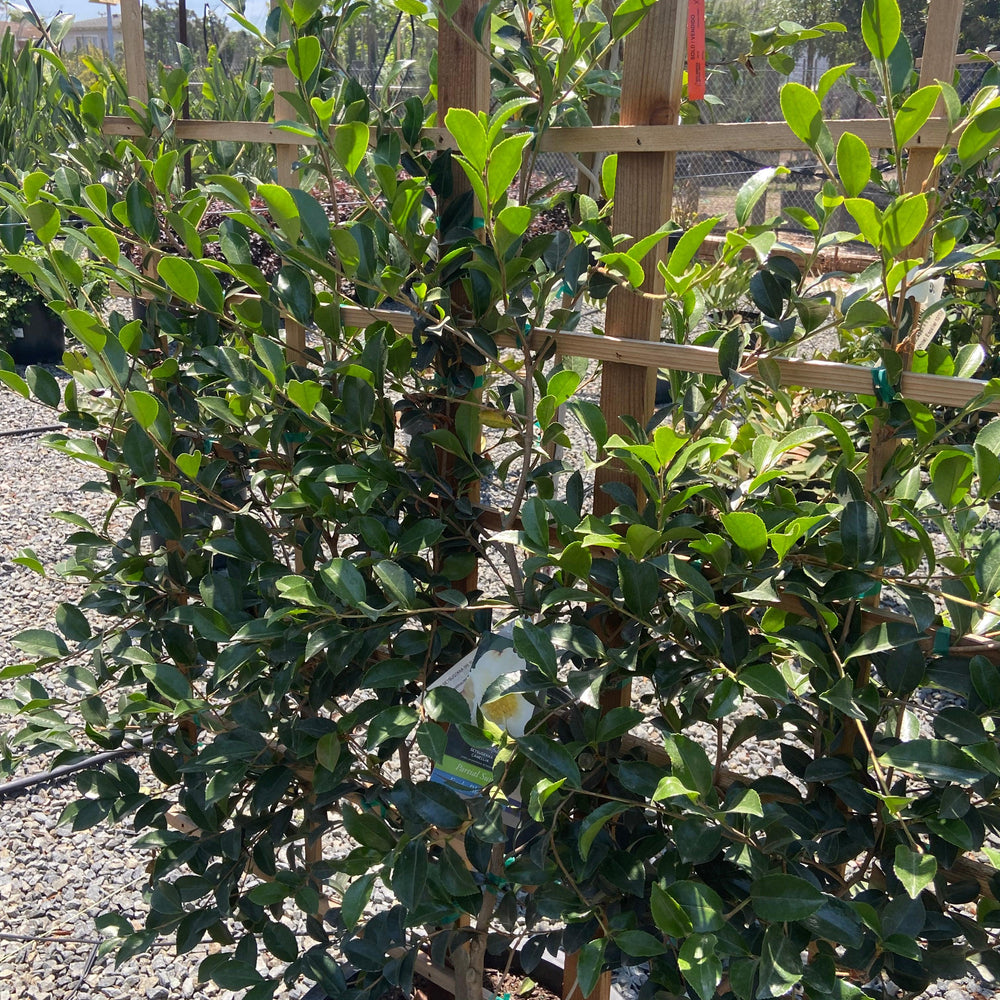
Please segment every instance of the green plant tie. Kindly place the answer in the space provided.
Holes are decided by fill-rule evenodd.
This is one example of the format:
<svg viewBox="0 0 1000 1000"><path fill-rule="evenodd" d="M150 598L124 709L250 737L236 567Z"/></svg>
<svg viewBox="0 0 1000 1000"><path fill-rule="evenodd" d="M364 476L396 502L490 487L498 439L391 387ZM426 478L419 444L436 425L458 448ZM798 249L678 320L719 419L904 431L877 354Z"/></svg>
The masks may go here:
<svg viewBox="0 0 1000 1000"><path fill-rule="evenodd" d="M951 631L949 627L942 626L937 629L934 637L933 652L938 655L946 655L950 649Z"/></svg>
<svg viewBox="0 0 1000 1000"><path fill-rule="evenodd" d="M880 402L887 404L891 402L896 395L889 383L887 369L883 366L877 366L872 369L872 380L875 393Z"/></svg>
<svg viewBox="0 0 1000 1000"><path fill-rule="evenodd" d="M858 597L863 599L864 598L875 596L881 592L882 586L882 582L878 580L874 580L870 585L858 593Z"/></svg>
<svg viewBox="0 0 1000 1000"><path fill-rule="evenodd" d="M507 857L504 861L504 866L505 868L509 867L517 861L516 856L512 855L513 856Z"/></svg>
<svg viewBox="0 0 1000 1000"><path fill-rule="evenodd" d="M568 296L572 297L575 294L573 290L567 282L563 282L560 290L560 294L564 296Z"/></svg>
<svg viewBox="0 0 1000 1000"><path fill-rule="evenodd" d="M471 229L474 231L484 228L485 223L483 217L473 217L471 221Z"/></svg>
<svg viewBox="0 0 1000 1000"><path fill-rule="evenodd" d="M484 375L479 375L475 377L472 388L475 389L483 388L484 384Z"/></svg>
<svg viewBox="0 0 1000 1000"><path fill-rule="evenodd" d="M509 889L509 883L504 879L492 873L487 873L485 876L485 880L486 884L497 890L503 891Z"/></svg>

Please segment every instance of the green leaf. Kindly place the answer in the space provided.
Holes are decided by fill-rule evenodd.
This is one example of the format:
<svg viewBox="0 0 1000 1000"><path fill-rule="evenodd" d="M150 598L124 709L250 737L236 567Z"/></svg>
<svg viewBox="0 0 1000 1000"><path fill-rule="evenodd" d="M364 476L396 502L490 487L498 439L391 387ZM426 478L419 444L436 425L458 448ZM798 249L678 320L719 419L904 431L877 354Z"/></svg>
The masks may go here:
<svg viewBox="0 0 1000 1000"><path fill-rule="evenodd" d="M518 749L550 778L564 778L574 788L581 788L581 775L575 760L566 748L551 738L539 735L529 735L517 739Z"/></svg>
<svg viewBox="0 0 1000 1000"><path fill-rule="evenodd" d="M677 902L689 919L694 932L699 933L708 933L720 931L726 926L725 915L727 909L721 897L710 887L700 882L684 880L675 883L668 887L667 894Z"/></svg>
<svg viewBox="0 0 1000 1000"><path fill-rule="evenodd" d="M587 860L592 844L605 825L613 818L626 810L629 806L616 802L605 802L586 817L582 822L577 843L582 859ZM634 951L629 954L639 954Z"/></svg>
<svg viewBox="0 0 1000 1000"><path fill-rule="evenodd" d="M628 930L619 932L614 935L614 941L625 954L638 958L651 957L662 954L667 950L663 941L643 930Z"/></svg>
<svg viewBox="0 0 1000 1000"><path fill-rule="evenodd" d="M714 227L720 222L722 217L717 216L706 219L688 229L669 254L666 264L667 273L672 276L679 277L684 273L709 234Z"/></svg>
<svg viewBox="0 0 1000 1000"><path fill-rule="evenodd" d="M306 35L293 40L290 44L286 56L287 66L296 79L303 83L307 83L320 64L322 53L320 39L314 35Z"/></svg>
<svg viewBox="0 0 1000 1000"><path fill-rule="evenodd" d="M548 631L525 620L519 620L515 625L513 633L514 649L526 662L535 666L548 677L555 679L557 674L557 661L555 648Z"/></svg>
<svg viewBox="0 0 1000 1000"><path fill-rule="evenodd" d="M900 147L904 146L923 126L934 111L937 102L941 95L941 87L936 84L922 87L909 96L897 112L894 121L896 141Z"/></svg>
<svg viewBox="0 0 1000 1000"><path fill-rule="evenodd" d="M59 211L55 205L47 201L36 201L26 206L24 212L35 236L40 243L47 246L58 234L60 219Z"/></svg>
<svg viewBox="0 0 1000 1000"><path fill-rule="evenodd" d="M604 960L604 954L607 944L608 938L597 938L586 943L577 954L577 978L581 996L586 1000L594 993L603 970Z"/></svg>
<svg viewBox="0 0 1000 1000"><path fill-rule="evenodd" d="M986 602L991 602L1000 591L1000 534L992 532L987 534L981 549L975 560L975 575L982 596Z"/></svg>
<svg viewBox="0 0 1000 1000"><path fill-rule="evenodd" d="M404 608L409 609L417 605L415 586L413 579L408 572L392 560L382 560L374 566L374 572L385 594L391 601L395 601Z"/></svg>
<svg viewBox="0 0 1000 1000"><path fill-rule="evenodd" d="M642 618L648 615L656 604L659 596L659 572L651 562L639 562L621 555L618 564L618 575L625 607L637 617Z"/></svg>
<svg viewBox="0 0 1000 1000"><path fill-rule="evenodd" d="M701 1000L711 1000L716 994L716 990L722 978L723 970L722 963L717 953L717 940L714 934L690 935L685 939L678 954L678 968L685 980L695 991Z"/></svg>
<svg viewBox="0 0 1000 1000"><path fill-rule="evenodd" d="M322 398L323 388L317 381L301 381L294 379L289 379L285 387L285 391L290 401L300 408L306 415L311 415Z"/></svg>
<svg viewBox="0 0 1000 1000"><path fill-rule="evenodd" d="M532 134L509 136L491 149L488 156L487 179L487 191L491 204L496 204L505 194L521 168L524 148L532 140Z"/></svg>
<svg viewBox="0 0 1000 1000"><path fill-rule="evenodd" d="M735 216L738 226L746 226L754 207L765 193L770 183L776 175L787 173L787 168L781 167L766 167L756 172L742 185L737 193L735 203Z"/></svg>
<svg viewBox="0 0 1000 1000"><path fill-rule="evenodd" d="M881 62L887 61L896 45L901 33L901 17L897 0L864 0L861 19L861 28L863 40L873 58Z"/></svg>
<svg viewBox="0 0 1000 1000"><path fill-rule="evenodd" d="M968 494L972 485L974 470L974 458L966 452L953 448L948 448L937 454L932 461L929 469L931 494L949 511L962 502Z"/></svg>
<svg viewBox="0 0 1000 1000"><path fill-rule="evenodd" d="M869 182L871 175L871 156L868 147L861 139L850 132L845 131L838 141L836 155L836 165L845 196L851 198L859 196Z"/></svg>
<svg viewBox="0 0 1000 1000"><path fill-rule="evenodd" d="M911 899L916 899L924 888L933 882L937 872L937 860L933 855L914 852L904 844L896 845L894 859L894 871Z"/></svg>
<svg viewBox="0 0 1000 1000"><path fill-rule="evenodd" d="M139 425L146 431L153 429L160 412L160 404L157 398L148 392L128 390L126 394L126 405L128 410L136 420Z"/></svg>
<svg viewBox="0 0 1000 1000"><path fill-rule="evenodd" d="M921 193L913 195L905 195L894 200L883 214L882 227L883 244L887 252L894 257L900 256L919 236L927 219L929 209L927 195Z"/></svg>
<svg viewBox="0 0 1000 1000"><path fill-rule="evenodd" d="M443 723L464 724L470 723L471 719L470 707L468 702L461 692L445 686L438 686L427 691L424 698L424 706L427 713L430 718Z"/></svg>
<svg viewBox="0 0 1000 1000"><path fill-rule="evenodd" d="M753 563L760 559L767 547L768 535L766 525L760 516L749 511L737 511L720 515L721 521L732 542L745 552L748 560Z"/></svg>
<svg viewBox="0 0 1000 1000"><path fill-rule="evenodd" d="M159 663L147 664L140 664L141 672L160 693L174 703L191 697L191 686L189 680L175 667L167 663Z"/></svg>
<svg viewBox="0 0 1000 1000"><path fill-rule="evenodd" d="M325 770L331 773L335 771L341 752L341 742L339 736L336 732L329 732L320 737L316 747L316 755L317 763Z"/></svg>
<svg viewBox="0 0 1000 1000"><path fill-rule="evenodd" d="M828 161L832 160L834 155L833 139L823 118L822 109L818 98L812 90L798 83L790 82L783 85L780 91L780 104L785 121L795 136L813 151Z"/></svg>
<svg viewBox="0 0 1000 1000"><path fill-rule="evenodd" d="M421 840L413 840L406 844L400 852L392 870L391 887L397 899L406 907L411 909L423 902L428 868L427 849Z"/></svg>
<svg viewBox="0 0 1000 1000"><path fill-rule="evenodd" d="M846 565L853 566L869 564L877 561L881 555L883 540L883 532L877 513L871 505L864 501L852 500L845 506L840 525L841 542L843 547L843 560Z"/></svg>
<svg viewBox="0 0 1000 1000"><path fill-rule="evenodd" d="M704 798L708 797L712 790L714 775L714 768L705 751L697 742L681 734L669 734L664 737L665 747L670 758L673 775L679 779L686 788L696 792Z"/></svg>
<svg viewBox="0 0 1000 1000"><path fill-rule="evenodd" d="M264 199L268 211L281 233L292 243L297 242L301 233L301 227L298 209L290 193L286 188L276 184L266 183L257 184L257 195Z"/></svg>
<svg viewBox="0 0 1000 1000"><path fill-rule="evenodd" d="M838 65L830 68L823 73L816 88L816 92L821 103L832 87L849 69L853 67L854 63L847 63Z"/></svg>
<svg viewBox="0 0 1000 1000"><path fill-rule="evenodd" d="M479 175L483 175L486 170L488 150L486 128L479 116L469 109L463 108L450 108L445 117L445 125L454 138L461 153Z"/></svg>
<svg viewBox="0 0 1000 1000"><path fill-rule="evenodd" d="M320 575L325 585L342 601L350 607L358 607L364 602L367 596L367 585L364 577L351 561L340 557L335 557L320 571Z"/></svg>
<svg viewBox="0 0 1000 1000"><path fill-rule="evenodd" d="M651 890L650 902L653 919L659 929L666 935L681 939L691 933L693 925L690 918L677 900L668 894L658 883L654 883Z"/></svg>
<svg viewBox="0 0 1000 1000"><path fill-rule="evenodd" d="M809 882L796 876L784 874L771 874L758 879L750 886L750 894L756 914L763 920L777 922L802 920L814 913L824 904L826 898L822 892Z"/></svg>
<svg viewBox="0 0 1000 1000"><path fill-rule="evenodd" d="M871 200L859 198L846 198L844 204L845 206L858 225L861 237L874 248L880 248L882 241L883 215Z"/></svg>
<svg viewBox="0 0 1000 1000"><path fill-rule="evenodd" d="M954 744L944 740L918 739L902 743L884 752L879 758L879 763L886 767L892 767L931 780L970 785L981 779L987 772L976 764L975 760Z"/></svg>
<svg viewBox="0 0 1000 1000"><path fill-rule="evenodd" d="M25 373L26 381L32 393L37 400L47 406L54 408L59 406L62 396L58 382L48 370L39 366L32 365L27 368Z"/></svg>
<svg viewBox="0 0 1000 1000"><path fill-rule="evenodd" d="M341 915L347 929L351 931L355 928L361 916L371 897L374 886L375 877L374 873L369 873L351 883L343 895L341 905Z"/></svg>
<svg viewBox="0 0 1000 1000"><path fill-rule="evenodd" d="M131 182L126 191L125 204L128 224L140 239L147 243L152 243L158 238L159 229L152 196L146 186L136 179Z"/></svg>
<svg viewBox="0 0 1000 1000"><path fill-rule="evenodd" d="M268 921L263 930L262 936L264 945L270 953L281 961L292 962L298 958L298 946L297 939L293 931L284 924Z"/></svg>
<svg viewBox="0 0 1000 1000"><path fill-rule="evenodd" d="M56 614L56 624L62 634L68 639L72 641L82 642L90 638L92 634L90 625L85 615L74 605L64 602L58 606Z"/></svg>
<svg viewBox="0 0 1000 1000"><path fill-rule="evenodd" d="M364 159L367 152L370 139L370 132L368 127L364 122L355 121L337 126L334 131L333 146L335 155L350 176L354 176Z"/></svg>

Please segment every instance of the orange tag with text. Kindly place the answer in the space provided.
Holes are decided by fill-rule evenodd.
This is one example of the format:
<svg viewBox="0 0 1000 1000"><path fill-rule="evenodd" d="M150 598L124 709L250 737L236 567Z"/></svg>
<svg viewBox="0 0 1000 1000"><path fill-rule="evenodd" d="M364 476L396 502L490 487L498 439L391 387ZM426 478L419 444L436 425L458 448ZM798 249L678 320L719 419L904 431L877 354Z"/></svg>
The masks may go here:
<svg viewBox="0 0 1000 1000"><path fill-rule="evenodd" d="M689 100L700 100L704 98L706 77L705 60L705 0L689 0L687 33L688 39L687 78L687 95Z"/></svg>

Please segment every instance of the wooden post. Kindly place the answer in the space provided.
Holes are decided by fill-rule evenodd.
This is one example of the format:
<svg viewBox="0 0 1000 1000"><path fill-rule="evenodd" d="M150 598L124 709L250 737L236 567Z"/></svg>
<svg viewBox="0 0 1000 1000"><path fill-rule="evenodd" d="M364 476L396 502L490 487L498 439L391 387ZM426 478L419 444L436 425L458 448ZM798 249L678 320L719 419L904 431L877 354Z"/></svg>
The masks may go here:
<svg viewBox="0 0 1000 1000"><path fill-rule="evenodd" d="M964 0L930 0L925 35L924 55L921 61L920 86L928 86L939 80L950 82L954 73ZM938 173L934 166L937 148L931 146L910 148L904 184L907 193L927 192L931 197L933 213L933 197ZM866 477L866 489L876 491L882 480L884 471L896 448L896 443L891 431L879 420L873 425ZM914 302L909 336L897 348L905 372L911 368L915 341L920 325L920 306ZM925 258L930 244L930 232L925 232L908 250L908 257ZM945 113L943 100L939 100L934 114L942 117ZM927 39L933 39L933 45L927 46Z"/></svg>
<svg viewBox="0 0 1000 1000"><path fill-rule="evenodd" d="M490 65L484 50L472 41L476 18L485 0L463 0L451 21L441 15L439 19L438 42L437 123L443 127L447 112L453 108L466 108L475 112L490 111ZM442 199L438 206L438 219L442 218L449 203L470 191L471 187L463 170L456 165L452 169L452 192L449 200ZM453 315L463 310L466 305L463 288L457 282L450 290ZM476 589L478 582L478 566L462 581L456 581L455 588L466 593ZM448 479L453 458L441 451L441 475ZM479 485L476 481L466 493L472 504L479 502ZM466 398L473 405L482 401L482 388L474 388ZM483 212L480 207L472 211L474 215ZM456 413L460 403L452 408L452 415Z"/></svg>
<svg viewBox="0 0 1000 1000"><path fill-rule="evenodd" d="M273 69L273 112L275 121L296 119L297 115L292 105L280 92L294 91L296 87L295 79L288 66L280 66ZM298 144L287 142L279 142L275 144L276 154L276 172L278 184L288 187L297 186L299 177L295 165L298 154ZM302 362L305 345L305 329L300 323L286 316L285 323L285 337L286 349L289 362ZM280 35L283 40L289 38L289 29L283 18Z"/></svg>
<svg viewBox="0 0 1000 1000"><path fill-rule="evenodd" d="M144 105L148 104L148 83L146 71L144 34L141 5L141 0L121 0L121 22L127 85L130 101L134 108L138 104Z"/></svg>
<svg viewBox="0 0 1000 1000"><path fill-rule="evenodd" d="M686 35L687 0L657 0L640 27L626 38L623 66L620 120L623 125L676 125L681 101ZM613 224L615 232L640 238L655 230L670 217L676 152L657 153L619 153ZM603 367L601 405L610 433L621 431L620 415L631 415L644 422L652 415L655 395L656 370L608 362ZM656 341L661 337L662 302L643 299L626 290L615 289L609 297L605 329L609 336ZM611 465L597 469L594 514L602 515L612 510L615 504L600 488L611 480L627 481L638 492L638 485L623 474L622 468ZM646 273L645 292L662 293L664 285L655 265L665 255L665 240L642 261Z"/></svg>

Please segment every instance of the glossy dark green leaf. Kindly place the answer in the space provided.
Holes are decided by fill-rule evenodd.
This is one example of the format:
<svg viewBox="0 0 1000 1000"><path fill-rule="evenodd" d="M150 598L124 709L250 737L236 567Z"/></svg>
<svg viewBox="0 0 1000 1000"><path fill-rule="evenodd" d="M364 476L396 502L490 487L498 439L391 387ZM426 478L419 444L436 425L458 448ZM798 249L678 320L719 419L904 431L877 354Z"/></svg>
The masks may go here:
<svg viewBox="0 0 1000 1000"><path fill-rule="evenodd" d="M811 883L801 878L787 874L772 874L758 879L750 886L750 894L754 909L761 919L773 922L802 920L816 912L824 903L826 896Z"/></svg>
<svg viewBox="0 0 1000 1000"><path fill-rule="evenodd" d="M517 742L519 750L537 766L550 778L565 778L572 787L579 788L581 784L581 775L575 760L566 748L552 738L540 735L530 735L519 738Z"/></svg>

